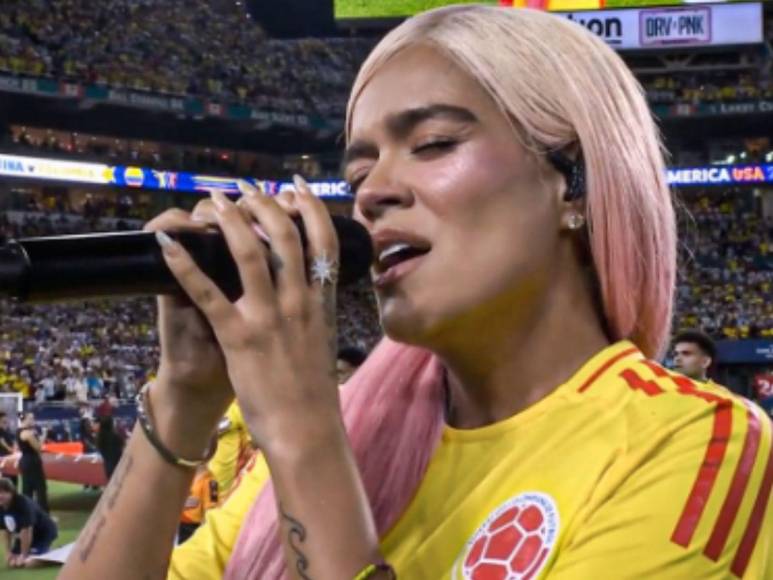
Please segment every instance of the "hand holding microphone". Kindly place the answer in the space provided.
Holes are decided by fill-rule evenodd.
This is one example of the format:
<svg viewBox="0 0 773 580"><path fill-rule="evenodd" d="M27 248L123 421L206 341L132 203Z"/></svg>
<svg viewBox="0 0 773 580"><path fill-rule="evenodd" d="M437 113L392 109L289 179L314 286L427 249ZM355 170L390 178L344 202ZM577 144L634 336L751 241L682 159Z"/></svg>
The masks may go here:
<svg viewBox="0 0 773 580"><path fill-rule="evenodd" d="M336 222L302 180L297 180L292 209L244 184L241 208L218 192L213 192L211 212L235 262L243 292L234 302L200 269L184 246L165 234L170 224L186 218L169 212L149 225L157 231L165 262L193 304L184 305L172 296L161 297L159 322L162 354L159 382L150 393L171 403L165 407L191 406L190 398L198 400L196 412L173 415L170 420L177 428L168 430L178 448L187 445L187 457L199 457L207 445L209 431L193 442L181 434L201 429L202 420L192 421L191 416L206 417L205 423L214 426L234 392L256 445L270 457L276 445L295 437L313 437L321 427L334 432L342 426L335 368L336 346L336 294L339 248L344 249L346 239L337 235ZM271 243L269 248L259 242L252 224L258 222ZM306 240L291 218L296 213L302 219ZM365 264L370 265L369 237L360 225L354 229L364 233L368 249ZM245 211L252 219L245 221Z"/></svg>

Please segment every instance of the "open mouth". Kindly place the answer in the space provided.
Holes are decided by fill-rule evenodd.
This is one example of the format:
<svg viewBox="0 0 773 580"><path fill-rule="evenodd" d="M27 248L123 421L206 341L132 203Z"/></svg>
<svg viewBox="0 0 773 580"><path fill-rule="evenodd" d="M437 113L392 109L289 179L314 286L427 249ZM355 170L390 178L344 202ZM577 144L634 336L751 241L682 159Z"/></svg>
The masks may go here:
<svg viewBox="0 0 773 580"><path fill-rule="evenodd" d="M420 247L402 242L398 242L391 244L380 252L377 259L376 269L380 272L385 272L390 269L399 264L420 256L427 254L429 251L429 247Z"/></svg>
<svg viewBox="0 0 773 580"><path fill-rule="evenodd" d="M378 288L392 284L414 269L425 255L429 253L430 247L428 243L397 241L380 245L374 269L375 273L373 283Z"/></svg>

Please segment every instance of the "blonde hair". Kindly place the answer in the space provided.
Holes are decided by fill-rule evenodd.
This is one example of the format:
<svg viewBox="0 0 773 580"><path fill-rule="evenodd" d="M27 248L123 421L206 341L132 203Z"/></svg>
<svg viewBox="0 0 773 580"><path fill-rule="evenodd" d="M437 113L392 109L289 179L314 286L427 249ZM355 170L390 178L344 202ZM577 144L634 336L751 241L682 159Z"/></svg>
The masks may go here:
<svg viewBox="0 0 773 580"><path fill-rule="evenodd" d="M409 47L428 44L444 54L480 83L510 120L518 138L544 152L579 143L585 163L587 180L586 208L593 265L599 283L605 323L613 339L630 338L647 356L656 357L665 346L669 329L676 268L676 235L675 220L657 131L639 85L618 56L600 40L579 25L540 11L467 5L429 11L407 21L389 33L365 61L354 84L347 110L346 139L350 139L352 112L363 89L384 64ZM384 339L347 384L342 394L344 419L380 534L384 534L402 514L419 486L442 429L442 366L431 352ZM225 575L228 580L278 579L287 573L280 542L273 489L269 483L260 494L247 517Z"/></svg>

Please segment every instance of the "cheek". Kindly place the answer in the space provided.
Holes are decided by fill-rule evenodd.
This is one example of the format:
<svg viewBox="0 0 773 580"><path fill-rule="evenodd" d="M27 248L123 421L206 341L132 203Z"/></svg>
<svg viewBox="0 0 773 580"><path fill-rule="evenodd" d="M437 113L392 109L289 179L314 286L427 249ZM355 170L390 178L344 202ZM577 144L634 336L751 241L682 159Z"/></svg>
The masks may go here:
<svg viewBox="0 0 773 580"><path fill-rule="evenodd" d="M460 209L469 215L470 209L478 209L487 201L495 201L496 197L514 195L525 168L521 167L524 162L510 152L506 152L492 144L467 143L461 146L454 154L435 162L422 166L417 174L418 186L424 193L423 200L439 217L449 217Z"/></svg>
<svg viewBox="0 0 773 580"><path fill-rule="evenodd" d="M540 179L537 167L526 155L493 141L485 144L470 147L442 161L442 167L427 168L423 200L437 220L437 227L449 256L468 256L467 268L487 266L494 258L506 268L511 267L520 270L537 266L533 262L547 259L545 255L554 252L559 238L559 209L557 200Z"/></svg>

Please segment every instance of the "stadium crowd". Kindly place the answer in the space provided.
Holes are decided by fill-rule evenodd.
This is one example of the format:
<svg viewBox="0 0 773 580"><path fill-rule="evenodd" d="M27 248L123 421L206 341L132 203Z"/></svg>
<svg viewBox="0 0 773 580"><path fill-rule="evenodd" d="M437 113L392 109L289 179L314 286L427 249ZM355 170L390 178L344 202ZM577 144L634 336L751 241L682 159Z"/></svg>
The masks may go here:
<svg viewBox="0 0 773 580"><path fill-rule="evenodd" d="M16 391L38 401L64 400L75 403L108 397L132 398L156 367L158 359L158 341L154 322L155 303L148 299L129 299L117 301L95 301L48 305L28 305L7 301L0 302L0 313L3 323L0 333L0 355L4 368L0 368L0 390L8 392Z"/></svg>
<svg viewBox="0 0 773 580"><path fill-rule="evenodd" d="M94 3L87 0L7 0L0 15L0 70L8 73L167 94L196 96L224 103L245 103L259 108L288 113L315 113L328 117L341 117L353 76L374 42L364 37L287 40L269 39L257 24L248 20L243 4L172 0L120 0ZM643 78L650 102L657 103L729 101L773 97L773 87L769 75L741 71L716 75L673 73Z"/></svg>
<svg viewBox="0 0 773 580"><path fill-rule="evenodd" d="M318 40L276 41L267 38L259 26L246 20L244 8L231 3L188 2L181 0L120 0L94 3L87 0L8 0L0 14L0 70L16 74L53 77L60 80L163 93L199 96L223 102L238 102L281 112L317 111L325 115L329 102L342 103L355 70L372 44L366 40Z"/></svg>
<svg viewBox="0 0 773 580"><path fill-rule="evenodd" d="M732 339L761 338L773 339L773 219L763 217L756 206L756 201L752 191L724 190L699 192L683 198L688 213L681 219L683 248L677 296L675 325L679 328L700 328L717 338Z"/></svg>
<svg viewBox="0 0 773 580"><path fill-rule="evenodd" d="M691 74L677 74L657 76L649 79L641 79L647 94L648 101L653 104L692 103L728 102L759 99L768 99L773 98L773 81L769 76L755 75L748 73L724 74L722 76L708 77Z"/></svg>

